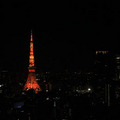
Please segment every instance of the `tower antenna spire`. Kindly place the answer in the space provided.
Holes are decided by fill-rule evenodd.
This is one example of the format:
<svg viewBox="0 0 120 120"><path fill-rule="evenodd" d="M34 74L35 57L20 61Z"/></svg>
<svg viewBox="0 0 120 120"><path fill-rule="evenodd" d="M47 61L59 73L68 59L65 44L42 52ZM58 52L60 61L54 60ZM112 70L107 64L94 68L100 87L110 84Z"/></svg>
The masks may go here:
<svg viewBox="0 0 120 120"><path fill-rule="evenodd" d="M33 41L33 37L32 28L31 30L31 37L30 41Z"/></svg>

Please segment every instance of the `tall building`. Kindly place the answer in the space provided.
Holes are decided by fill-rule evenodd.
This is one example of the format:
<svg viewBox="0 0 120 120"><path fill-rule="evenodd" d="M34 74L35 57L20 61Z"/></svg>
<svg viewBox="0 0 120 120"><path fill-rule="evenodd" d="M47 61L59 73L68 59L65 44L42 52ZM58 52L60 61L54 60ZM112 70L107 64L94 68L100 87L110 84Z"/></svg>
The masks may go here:
<svg viewBox="0 0 120 120"><path fill-rule="evenodd" d="M95 60L95 72L94 70L95 75L94 82L94 91L96 95L97 102L101 104L102 104L106 103L109 107L110 105L110 89L112 78L112 56L111 52L107 51L96 51Z"/></svg>
<svg viewBox="0 0 120 120"><path fill-rule="evenodd" d="M33 38L32 31L31 29L31 34L30 45L30 49L29 62L28 72L29 70L28 75L28 76L25 86L24 85L24 90L27 91L31 89L32 89L36 92L35 93L41 92L39 91L43 91L42 90L38 84L36 80L35 67L34 55L33 46Z"/></svg>
<svg viewBox="0 0 120 120"><path fill-rule="evenodd" d="M119 81L120 79L120 55L116 55L115 60L115 79L113 79Z"/></svg>
<svg viewBox="0 0 120 120"><path fill-rule="evenodd" d="M113 102L116 104L120 104L120 91L119 93L120 89L120 54L116 53L118 54L115 54L114 59L114 74L113 81L112 85L114 89L112 90L114 90L113 93L114 96L113 97L115 101Z"/></svg>
<svg viewBox="0 0 120 120"><path fill-rule="evenodd" d="M110 53L107 51L96 51L95 60L95 73L98 78L98 81L102 82L104 78L104 82L107 82L110 72L110 60L111 62L110 57Z"/></svg>

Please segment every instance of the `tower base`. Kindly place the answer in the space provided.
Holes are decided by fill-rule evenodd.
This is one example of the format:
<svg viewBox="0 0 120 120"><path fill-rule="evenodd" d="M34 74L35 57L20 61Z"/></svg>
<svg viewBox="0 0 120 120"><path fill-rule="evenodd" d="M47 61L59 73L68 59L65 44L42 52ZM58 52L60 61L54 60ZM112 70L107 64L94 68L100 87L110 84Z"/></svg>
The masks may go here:
<svg viewBox="0 0 120 120"><path fill-rule="evenodd" d="M24 87L24 91L28 91L28 90L32 89L36 92L35 93L41 92L39 91L43 91L42 90L38 84L36 80L36 75L33 71L33 74L32 72L28 74L28 78Z"/></svg>

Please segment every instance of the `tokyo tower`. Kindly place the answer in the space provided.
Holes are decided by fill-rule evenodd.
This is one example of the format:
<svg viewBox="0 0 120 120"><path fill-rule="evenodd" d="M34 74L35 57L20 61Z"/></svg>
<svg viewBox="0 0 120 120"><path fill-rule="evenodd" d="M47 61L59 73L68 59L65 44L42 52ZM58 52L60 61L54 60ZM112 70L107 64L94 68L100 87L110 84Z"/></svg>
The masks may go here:
<svg viewBox="0 0 120 120"><path fill-rule="evenodd" d="M31 89L32 89L36 92L35 93L41 92L39 91L43 91L42 90L38 84L36 80L35 67L34 55L33 46L33 40L32 29L31 32L30 44L30 48L29 63L28 72L29 70L28 75L28 77L25 85L24 86L24 90L27 91Z"/></svg>

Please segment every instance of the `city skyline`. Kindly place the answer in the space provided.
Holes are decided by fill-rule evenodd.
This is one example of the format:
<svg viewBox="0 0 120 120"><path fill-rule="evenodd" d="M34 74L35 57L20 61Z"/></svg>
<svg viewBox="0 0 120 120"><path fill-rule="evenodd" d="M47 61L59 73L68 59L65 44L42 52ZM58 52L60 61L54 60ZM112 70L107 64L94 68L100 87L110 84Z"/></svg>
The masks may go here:
<svg viewBox="0 0 120 120"><path fill-rule="evenodd" d="M0 24L0 99L0 115L2 120L75 120L91 120L108 119L115 120L119 118L120 112L118 109L120 105L120 46L119 42L120 38L120 12L119 4L115 2L97 1L92 1L68 0L66 1L58 1L20 2L0 2L1 21Z"/></svg>

